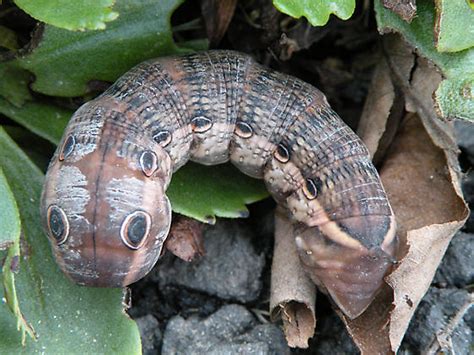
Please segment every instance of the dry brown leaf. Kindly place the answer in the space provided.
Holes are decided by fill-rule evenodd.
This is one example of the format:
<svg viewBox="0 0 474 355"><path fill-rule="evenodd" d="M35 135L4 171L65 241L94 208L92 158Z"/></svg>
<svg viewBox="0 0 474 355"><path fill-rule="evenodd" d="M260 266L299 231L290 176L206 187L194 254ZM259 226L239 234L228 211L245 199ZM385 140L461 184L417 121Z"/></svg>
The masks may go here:
<svg viewBox="0 0 474 355"><path fill-rule="evenodd" d="M308 348L308 339L313 336L316 323L315 309L316 293L316 288L303 269L299 257L294 240L293 225L282 210L277 209L275 216L275 242L271 278L270 310L272 321L281 317L286 338L289 346L291 347Z"/></svg>
<svg viewBox="0 0 474 355"><path fill-rule="evenodd" d="M458 188L459 183L455 166L448 166L448 160L444 151L436 147L417 114L408 114L391 148L381 172L381 177L390 199L399 225L399 236L403 245L408 250L402 250L402 257L397 268L385 279L392 288L393 294L388 288L381 293L366 312L360 317L352 321L343 317L350 334L363 353L385 353L397 350L416 307L430 285L435 272L454 233L462 226L467 215L467 209Z"/></svg>
<svg viewBox="0 0 474 355"><path fill-rule="evenodd" d="M404 113L404 98L399 89L394 86L391 79L391 73L385 56L382 56L375 70L360 119L357 133L367 146L375 164L379 164L385 155L396 133ZM399 67L400 73L407 81L409 77L414 63L414 56L410 48L406 46L399 36L395 35L387 35L385 39L385 51L387 55L396 56Z"/></svg>
<svg viewBox="0 0 474 355"><path fill-rule="evenodd" d="M391 10L398 15L404 20L410 23L416 14L416 0L381 0L384 7Z"/></svg>
<svg viewBox="0 0 474 355"><path fill-rule="evenodd" d="M390 55L387 59L395 83L403 92L409 102L408 109L418 112L407 114L386 157L380 174L390 199L399 225L398 234L401 241L400 262L393 272L385 278L388 285L363 315L352 321L342 316L349 332L360 349L365 354L396 352L404 335L414 311L430 285L435 272L453 235L463 224L468 215L468 211L460 190L457 156L457 147L453 138L451 125L438 119L435 114L432 93L437 86L438 74L427 62L419 61L411 83L407 79L398 62L403 56Z"/></svg>
<svg viewBox="0 0 474 355"><path fill-rule="evenodd" d="M202 235L202 223L196 220L183 216L175 216L168 236L165 242L165 248L182 260L190 262L199 256L203 256L205 253Z"/></svg>
<svg viewBox="0 0 474 355"><path fill-rule="evenodd" d="M204 18L207 35L210 43L210 47L215 47L220 41L226 32L235 11L237 0L202 0L201 5L202 13Z"/></svg>

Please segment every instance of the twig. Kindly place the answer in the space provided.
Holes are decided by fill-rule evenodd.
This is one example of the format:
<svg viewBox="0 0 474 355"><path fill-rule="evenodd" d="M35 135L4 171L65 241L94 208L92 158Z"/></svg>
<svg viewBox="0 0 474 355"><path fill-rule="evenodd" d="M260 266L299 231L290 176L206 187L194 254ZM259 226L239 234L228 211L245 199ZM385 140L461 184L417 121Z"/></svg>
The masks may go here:
<svg viewBox="0 0 474 355"><path fill-rule="evenodd" d="M445 349L450 350L450 353L454 353L453 349L452 338L452 334L455 330L463 318L466 313L474 303L474 295L469 293L469 297L463 305L451 319L446 326L444 330L442 330L436 334L429 347L422 352L422 354L433 355L439 353L439 350Z"/></svg>

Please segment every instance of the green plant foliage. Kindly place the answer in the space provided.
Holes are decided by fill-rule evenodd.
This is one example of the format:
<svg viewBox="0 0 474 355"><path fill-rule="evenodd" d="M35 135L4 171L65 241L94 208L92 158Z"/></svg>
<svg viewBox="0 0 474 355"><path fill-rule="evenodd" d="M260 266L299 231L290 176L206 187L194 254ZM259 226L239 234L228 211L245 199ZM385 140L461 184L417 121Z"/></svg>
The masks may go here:
<svg viewBox="0 0 474 355"><path fill-rule="evenodd" d="M26 101L32 98L27 85L31 76L29 72L19 67L16 62L5 62L0 64L0 95L10 102L12 104L19 107Z"/></svg>
<svg viewBox="0 0 474 355"><path fill-rule="evenodd" d="M66 278L54 262L48 242L41 227L38 204L43 180L43 175L0 126L0 164L20 211L22 226L22 255L16 280L16 289L20 308L26 320L34 329L37 335L37 340L27 339L24 348L21 344L22 340L21 333L17 332L15 319L8 307L0 307L0 354L37 353L75 353L79 354L90 353L110 353L139 354L141 349L139 333L136 324L124 314L122 307L122 289L112 289L86 288L75 285Z"/></svg>
<svg viewBox="0 0 474 355"><path fill-rule="evenodd" d="M280 11L295 18L306 17L313 26L322 26L327 23L331 14L334 14L341 19L346 20L352 16L355 8L355 0L273 0L274 6Z"/></svg>
<svg viewBox="0 0 474 355"><path fill-rule="evenodd" d="M437 15L436 26L437 41L436 45L438 50L442 52L454 52L463 50L474 46L474 9L471 8L466 0L436 0Z"/></svg>
<svg viewBox="0 0 474 355"><path fill-rule="evenodd" d="M440 85L435 94L435 100L441 115L446 118L451 118L474 119L474 48L472 48L455 53L441 53L436 50L433 29L435 22L435 10L432 1L428 0L419 0L417 3L417 15L414 19L411 24L406 23L395 14L389 10L383 8L379 1L375 1L376 16L379 30L383 32L394 30L402 34L405 39L414 47L417 49L418 53L429 59L441 69L446 78Z"/></svg>
<svg viewBox="0 0 474 355"><path fill-rule="evenodd" d="M112 10L115 0L78 0L74 1L66 0L14 0L17 6L34 18L48 24L61 28L69 30L82 30L89 29L94 30L106 28L106 23L115 20L119 14Z"/></svg>
<svg viewBox="0 0 474 355"><path fill-rule="evenodd" d="M173 210L174 211L206 223L215 224L215 216L233 218L244 217L249 214L245 204L253 203L267 197L268 193L261 181L245 176L234 167L229 164L207 167L193 163L189 163L174 174L167 193L170 198Z"/></svg>
<svg viewBox="0 0 474 355"><path fill-rule="evenodd" d="M185 51L176 46L173 40L169 19L173 11L184 0L163 0L159 1L149 0L118 0L115 8L121 15L118 19L110 23L105 31L72 32L51 26L45 26L44 31L30 53L19 60L19 65L35 74L36 78L32 86L33 90L48 95L66 97L83 95L91 90L87 84L92 80L99 80L112 82L133 66L146 59Z"/></svg>
<svg viewBox="0 0 474 355"><path fill-rule="evenodd" d="M61 138L63 132L72 114L71 111L55 106L31 101L24 104L20 107L16 107L0 97L0 112L6 116L27 128L32 132L54 144L58 144Z"/></svg>
<svg viewBox="0 0 474 355"><path fill-rule="evenodd" d="M17 329L21 331L22 343L26 341L26 332L33 338L35 337L33 330L24 318L19 307L15 284L15 270L18 264L20 255L20 239L21 227L20 216L15 199L12 192L9 187L8 182L0 166L0 229L3 233L0 233L0 250L7 249L7 255L3 260L1 265L1 276L3 287L3 294L6 301L6 304L16 319L16 323Z"/></svg>
<svg viewBox="0 0 474 355"><path fill-rule="evenodd" d="M0 167L0 197L1 195L0 204L0 249L5 249L17 242L19 239L21 229L19 213L17 207L16 202L6 179L2 169Z"/></svg>

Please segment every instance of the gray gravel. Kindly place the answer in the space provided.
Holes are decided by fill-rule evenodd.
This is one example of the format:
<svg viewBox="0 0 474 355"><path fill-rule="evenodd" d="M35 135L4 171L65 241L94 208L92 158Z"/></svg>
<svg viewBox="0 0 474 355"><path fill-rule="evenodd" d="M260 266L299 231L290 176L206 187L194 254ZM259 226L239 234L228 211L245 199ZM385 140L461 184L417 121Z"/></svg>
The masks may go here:
<svg viewBox="0 0 474 355"><path fill-rule="evenodd" d="M440 266L437 271L434 282L446 287L466 287L466 286L474 283L474 234L469 234L461 232L458 232L452 240L449 246Z"/></svg>
<svg viewBox="0 0 474 355"><path fill-rule="evenodd" d="M435 340L438 334L446 330L448 325L462 308L468 302L470 297L468 291L457 289L439 289L432 287L425 296L421 302L411 323L406 334L404 347L406 352L415 354L420 352L427 351ZM473 341L474 309L472 306L464 315L451 334L451 349L444 347L444 353L453 354L470 354Z"/></svg>
<svg viewBox="0 0 474 355"><path fill-rule="evenodd" d="M147 315L136 319L137 324L140 332L142 344L142 351L143 355L149 355L156 354L161 344L162 336L159 326L159 322L153 315Z"/></svg>
<svg viewBox="0 0 474 355"><path fill-rule="evenodd" d="M185 319L180 316L173 317L168 323L164 333L162 354L279 354L288 354L289 350L281 330L273 324L258 324L254 317L245 307L238 305L226 305L207 318L202 320L197 317L192 317Z"/></svg>
<svg viewBox="0 0 474 355"><path fill-rule="evenodd" d="M264 255L260 255L255 251L250 239L256 237L250 230L237 221L219 220L215 226L204 228L204 243L206 255L198 260L188 263L174 257L167 258L155 269L153 278L157 279L160 287L168 285L177 285L216 296L222 299L243 302L250 302L256 300L260 293L262 286L261 276L265 262Z"/></svg>

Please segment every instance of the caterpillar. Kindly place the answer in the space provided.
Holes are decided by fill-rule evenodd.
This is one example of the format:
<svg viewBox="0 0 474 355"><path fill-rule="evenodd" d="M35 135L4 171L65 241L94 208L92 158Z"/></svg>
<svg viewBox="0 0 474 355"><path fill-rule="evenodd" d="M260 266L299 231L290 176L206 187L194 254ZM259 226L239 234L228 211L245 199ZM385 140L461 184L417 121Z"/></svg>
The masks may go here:
<svg viewBox="0 0 474 355"><path fill-rule="evenodd" d="M230 162L247 175L262 179L273 198L286 209L295 226L295 242L302 262L309 276L351 318L357 317L370 305L395 259L397 243L395 218L378 174L363 143L330 107L325 97L318 89L299 79L264 67L247 55L232 51L217 50L180 56L160 58L143 62L126 73L97 98L84 104L74 113L48 168L41 200L42 223L51 243L56 260L62 270L77 284L102 287L120 287L128 285L144 277L158 260L171 224L171 208L166 193L172 174L189 160L208 165Z"/></svg>

